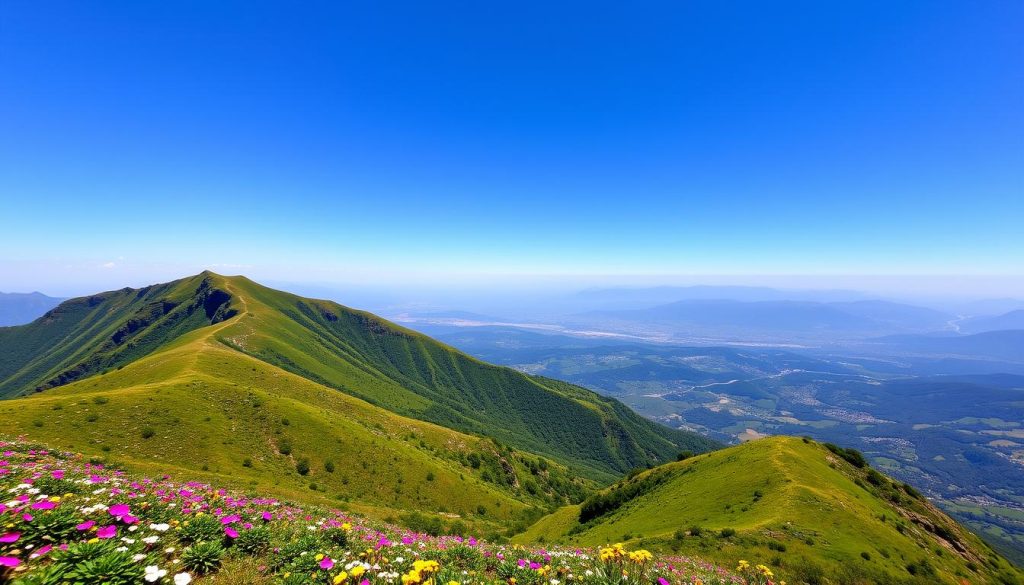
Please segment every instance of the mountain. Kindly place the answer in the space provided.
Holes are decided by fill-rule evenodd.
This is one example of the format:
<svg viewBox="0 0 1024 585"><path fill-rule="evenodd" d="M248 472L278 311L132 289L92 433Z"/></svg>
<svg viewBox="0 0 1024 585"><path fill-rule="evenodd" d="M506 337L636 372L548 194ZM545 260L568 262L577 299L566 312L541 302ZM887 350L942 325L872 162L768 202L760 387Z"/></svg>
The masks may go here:
<svg viewBox="0 0 1024 585"><path fill-rule="evenodd" d="M834 290L784 290L767 287L750 286L709 285L680 286L594 288L582 291L575 295L581 301L593 304L601 304L608 308L642 308L688 300L729 300L745 302L774 301L803 301L826 302L863 300L865 295L856 291Z"/></svg>
<svg viewBox="0 0 1024 585"><path fill-rule="evenodd" d="M859 453L798 438L773 437L667 464L622 480L579 505L567 506L544 518L515 538L516 543L541 541L585 545L625 542L630 546L674 551L722 562L774 558L771 569L781 578L800 583L1018 583L1022 575L977 537L956 523L907 485L898 483L867 467Z"/></svg>
<svg viewBox="0 0 1024 585"><path fill-rule="evenodd" d="M26 293L0 293L0 327L18 325L29 323L60 303L62 299L44 295L38 292Z"/></svg>
<svg viewBox="0 0 1024 585"><path fill-rule="evenodd" d="M1009 330L1024 330L1024 309L1022 309L994 316L977 317L965 320L959 323L960 331L964 333L976 333L992 331Z"/></svg>
<svg viewBox="0 0 1024 585"><path fill-rule="evenodd" d="M141 289L124 289L66 301L29 325L0 329L0 394L10 397L42 392L38 397L17 403L25 421L38 417L43 424L62 414L46 410L64 397L94 393L114 393L155 402L154 411L161 409L157 390L179 392L191 387L216 412L215 404L242 399L241 389L265 396L254 400L265 404L283 392L280 381L288 378L307 391L291 400L330 416L336 416L310 396L326 396L340 409L349 396L390 415L432 423L465 434L493 437L503 446L549 458L590 479L608 481L631 468L668 460L681 450L705 451L716 446L711 440L649 422L618 401L566 383L483 363L450 347L372 315L330 302L307 299L261 286L243 277L225 277L206 272L197 276ZM206 432L209 427L186 413L177 413L183 432ZM133 418L118 425L142 426L144 422ZM235 387L226 398L218 394Z"/></svg>
<svg viewBox="0 0 1024 585"><path fill-rule="evenodd" d="M884 333L929 331L943 329L953 317L935 310L885 301L821 302L783 300L748 302L708 299L681 301L644 309L611 311L597 311L576 315L569 321L622 329L652 329L677 334L717 337L766 337L784 339L815 337L862 337Z"/></svg>
<svg viewBox="0 0 1024 585"><path fill-rule="evenodd" d="M925 354L936 356L961 356L994 360L1001 360L1020 363L1024 361L1024 330L1007 330L1003 331L992 331L970 335L895 335L872 339L865 347L883 348L887 351Z"/></svg>

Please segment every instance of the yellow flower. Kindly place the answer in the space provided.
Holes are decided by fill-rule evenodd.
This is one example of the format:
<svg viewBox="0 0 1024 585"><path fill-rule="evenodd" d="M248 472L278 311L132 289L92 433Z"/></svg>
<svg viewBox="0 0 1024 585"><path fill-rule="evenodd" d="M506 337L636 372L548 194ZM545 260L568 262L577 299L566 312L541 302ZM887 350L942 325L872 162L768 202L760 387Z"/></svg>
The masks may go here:
<svg viewBox="0 0 1024 585"><path fill-rule="evenodd" d="M642 564L646 562L651 560L653 556L649 551L645 550L637 550L629 553L629 557L631 561L638 564Z"/></svg>
<svg viewBox="0 0 1024 585"><path fill-rule="evenodd" d="M316 561L320 561L324 558L324 554L320 553L318 553L315 557Z"/></svg>
<svg viewBox="0 0 1024 585"><path fill-rule="evenodd" d="M352 527L351 523L346 522L341 525L342 529L346 531L350 531L352 528Z"/></svg>
<svg viewBox="0 0 1024 585"><path fill-rule="evenodd" d="M447 583L447 585L462 585L457 581L452 580Z"/></svg>
<svg viewBox="0 0 1024 585"><path fill-rule="evenodd" d="M357 565L351 569L351 575L353 578L357 578L365 572L365 568L361 565Z"/></svg>
<svg viewBox="0 0 1024 585"><path fill-rule="evenodd" d="M334 577L333 582L332 580L333 585L338 585L344 582L348 579L348 574L345 572L343 572Z"/></svg>

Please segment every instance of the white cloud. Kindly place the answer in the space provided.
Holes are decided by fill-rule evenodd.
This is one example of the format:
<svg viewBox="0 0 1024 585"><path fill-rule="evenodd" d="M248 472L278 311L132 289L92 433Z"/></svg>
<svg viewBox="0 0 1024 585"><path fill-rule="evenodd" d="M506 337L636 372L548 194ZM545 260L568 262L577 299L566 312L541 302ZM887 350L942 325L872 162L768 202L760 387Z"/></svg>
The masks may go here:
<svg viewBox="0 0 1024 585"><path fill-rule="evenodd" d="M116 263L112 261L104 263L102 265L101 263L100 267L106 269L113 269L116 265Z"/></svg>

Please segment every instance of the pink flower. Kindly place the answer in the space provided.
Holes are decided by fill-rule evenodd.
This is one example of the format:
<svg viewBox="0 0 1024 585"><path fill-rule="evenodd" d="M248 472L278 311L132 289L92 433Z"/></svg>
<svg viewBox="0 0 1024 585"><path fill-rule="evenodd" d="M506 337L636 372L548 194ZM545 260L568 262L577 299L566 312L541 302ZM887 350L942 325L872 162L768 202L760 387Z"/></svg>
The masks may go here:
<svg viewBox="0 0 1024 585"><path fill-rule="evenodd" d="M62 470L54 470L51 475L55 479L63 479L64 477L64 471Z"/></svg>
<svg viewBox="0 0 1024 585"><path fill-rule="evenodd" d="M235 514L225 516L221 519L221 523L225 525L237 522L241 520L240 516Z"/></svg>
<svg viewBox="0 0 1024 585"><path fill-rule="evenodd" d="M334 561L329 557L325 556L319 563L320 568L326 570L330 570L334 565Z"/></svg>
<svg viewBox="0 0 1024 585"><path fill-rule="evenodd" d="M268 521L269 521L273 519L273 515L272 513L268 511L263 511L262 516L263 520Z"/></svg>
<svg viewBox="0 0 1024 585"><path fill-rule="evenodd" d="M27 522L31 522L34 518L33 514L26 513L22 515L23 519L23 520Z"/></svg>
<svg viewBox="0 0 1024 585"><path fill-rule="evenodd" d="M229 537L232 538L236 538L240 535L239 534L235 529L229 526L226 526L224 530L225 534Z"/></svg>
<svg viewBox="0 0 1024 585"><path fill-rule="evenodd" d="M670 585L669 581L663 577L659 577L658 580L658 584L661 585Z"/></svg>
<svg viewBox="0 0 1024 585"><path fill-rule="evenodd" d="M56 508L57 504L51 501L47 500L41 500L43 501L38 501L32 504L31 508L34 510L50 510Z"/></svg>
<svg viewBox="0 0 1024 585"><path fill-rule="evenodd" d="M38 558L46 554L53 548L52 545L45 545L36 550L30 554L30 559Z"/></svg>
<svg viewBox="0 0 1024 585"><path fill-rule="evenodd" d="M130 508L127 504L115 504L108 509L109 514L116 517L120 520L123 517L131 513Z"/></svg>
<svg viewBox="0 0 1024 585"><path fill-rule="evenodd" d="M112 525L110 525L99 528L96 533L96 537L102 539L108 539L116 536L117 530L116 526Z"/></svg>
<svg viewBox="0 0 1024 585"><path fill-rule="evenodd" d="M0 537L0 543L13 543L19 540L20 536L20 533L13 532L11 533L7 533L1 536Z"/></svg>
<svg viewBox="0 0 1024 585"><path fill-rule="evenodd" d="M0 566L11 567L17 567L21 562L18 558L14 557L0 556Z"/></svg>
<svg viewBox="0 0 1024 585"><path fill-rule="evenodd" d="M76 526L76 529L80 531L84 531L88 530L93 527L97 522L90 520Z"/></svg>

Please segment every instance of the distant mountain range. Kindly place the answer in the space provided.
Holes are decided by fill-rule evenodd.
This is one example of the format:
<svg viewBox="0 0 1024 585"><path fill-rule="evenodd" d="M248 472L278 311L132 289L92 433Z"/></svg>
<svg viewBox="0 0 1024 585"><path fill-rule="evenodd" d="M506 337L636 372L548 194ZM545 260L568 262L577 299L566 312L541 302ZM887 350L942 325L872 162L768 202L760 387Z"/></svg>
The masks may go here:
<svg viewBox="0 0 1024 585"><path fill-rule="evenodd" d="M0 293L0 327L7 326L19 325L31 322L50 309L58 305L63 299L47 296L39 292L25 293Z"/></svg>
<svg viewBox="0 0 1024 585"><path fill-rule="evenodd" d="M569 322L624 329L643 328L677 334L727 338L732 336L750 338L761 336L782 339L797 337L808 338L854 337L888 333L933 331L946 328L953 316L931 309L883 301L818 302L804 301L761 301L709 300L686 300L644 309L590 312L573 316Z"/></svg>

